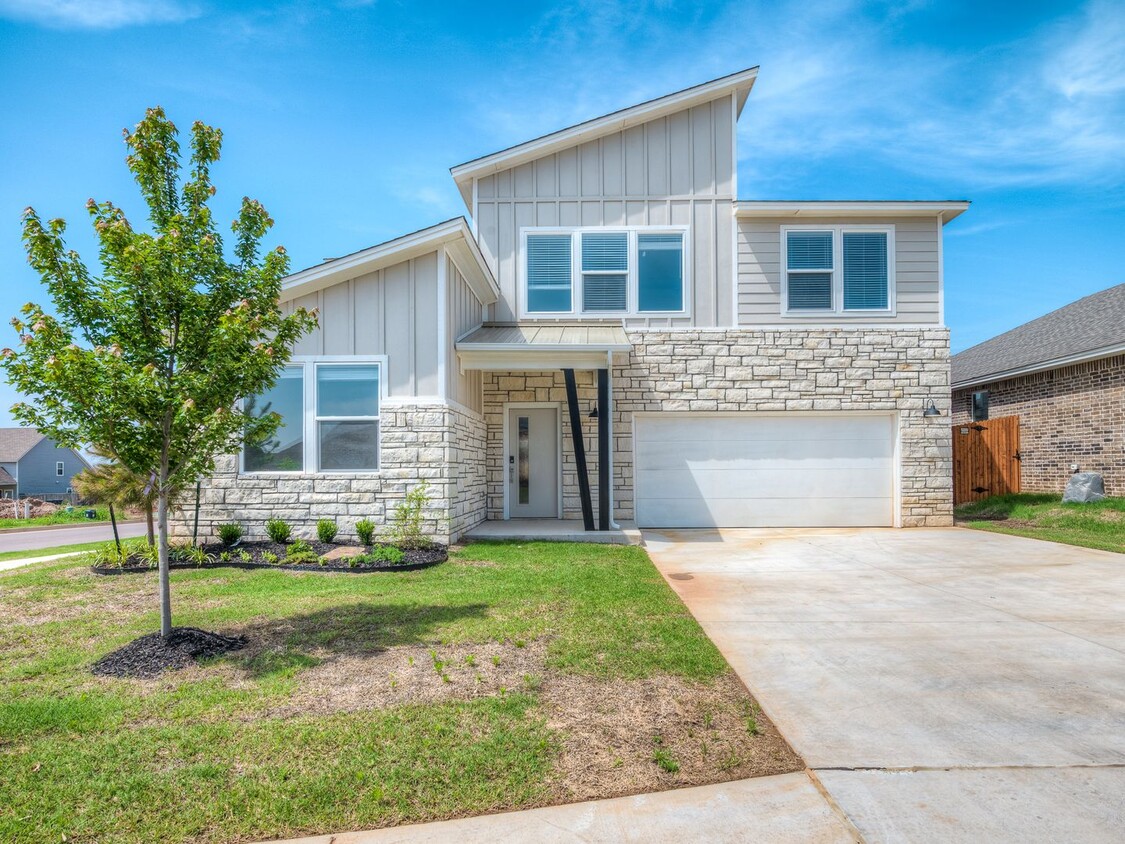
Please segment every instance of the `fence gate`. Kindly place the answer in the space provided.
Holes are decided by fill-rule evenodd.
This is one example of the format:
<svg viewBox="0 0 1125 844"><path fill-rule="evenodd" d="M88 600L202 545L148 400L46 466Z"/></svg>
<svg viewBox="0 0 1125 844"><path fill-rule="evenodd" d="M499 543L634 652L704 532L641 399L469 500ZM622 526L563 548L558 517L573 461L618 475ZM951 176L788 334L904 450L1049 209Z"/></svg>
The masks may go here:
<svg viewBox="0 0 1125 844"><path fill-rule="evenodd" d="M1009 416L978 422L971 422L952 426L954 486L954 503L959 504L997 495L1020 492L1020 463L1019 416Z"/></svg>

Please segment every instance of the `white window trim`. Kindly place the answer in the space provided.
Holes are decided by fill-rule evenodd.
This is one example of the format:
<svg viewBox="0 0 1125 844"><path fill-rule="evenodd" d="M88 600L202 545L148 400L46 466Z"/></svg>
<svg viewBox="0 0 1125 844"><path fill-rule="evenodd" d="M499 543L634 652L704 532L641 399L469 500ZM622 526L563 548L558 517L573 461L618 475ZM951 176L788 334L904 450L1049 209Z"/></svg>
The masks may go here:
<svg viewBox="0 0 1125 844"><path fill-rule="evenodd" d="M375 477L382 473L382 440L383 428L381 422L382 410L389 397L388 376L388 357L384 355L354 356L347 355L328 355L324 356L292 356L286 368L302 367L304 416L302 425L304 465L300 469L288 470L247 470L245 466L245 448L239 451L239 474L249 476L271 476L278 475L295 476L311 474ZM378 365L379 369L379 415L374 417L318 417L316 413L316 366L322 364ZM377 470L329 470L320 468L318 423L322 421L358 421L378 421L377 453Z"/></svg>
<svg viewBox="0 0 1125 844"><path fill-rule="evenodd" d="M65 465L64 461L56 461L56 477L63 477L65 474Z"/></svg>
<svg viewBox="0 0 1125 844"><path fill-rule="evenodd" d="M895 238L895 228L894 224L868 225L854 225L850 224L824 225L805 224L801 225L783 225L780 229L779 271L781 278L781 316L791 318L826 316L848 319L857 318L868 318L874 315L893 317L897 315L895 268L896 259ZM808 231L831 232L833 236L832 309L790 309L788 303L788 287L787 238L790 231ZM884 309L844 309L843 272L843 234L854 232L878 232L887 234L887 267L888 307ZM824 272L824 270L796 270L792 272Z"/></svg>
<svg viewBox="0 0 1125 844"><path fill-rule="evenodd" d="M692 297L690 226L669 226L585 226L563 227L521 227L519 231L520 256L518 262L518 318L527 320L575 318L589 319L634 317L647 318L690 317ZM584 311L582 305L581 237L574 237L585 232L602 233L626 233L628 238L628 257L626 309L614 311ZM670 311L639 311L638 234L679 234L683 238L682 261L683 309ZM569 234L571 238L571 307L569 311L533 312L528 310L527 239L528 234ZM618 275L612 271L592 271L588 274Z"/></svg>

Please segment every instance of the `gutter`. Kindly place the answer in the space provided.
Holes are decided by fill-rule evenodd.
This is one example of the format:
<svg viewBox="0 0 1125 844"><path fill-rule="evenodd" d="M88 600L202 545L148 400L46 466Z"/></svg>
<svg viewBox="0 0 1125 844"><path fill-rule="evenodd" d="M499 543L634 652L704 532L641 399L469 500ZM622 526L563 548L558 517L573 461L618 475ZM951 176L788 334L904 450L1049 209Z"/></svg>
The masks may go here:
<svg viewBox="0 0 1125 844"><path fill-rule="evenodd" d="M1109 358L1125 353L1125 342L1115 345L1062 357L1038 363L992 373L951 383L951 391L1002 381L1021 376L1060 368L1081 363Z"/></svg>

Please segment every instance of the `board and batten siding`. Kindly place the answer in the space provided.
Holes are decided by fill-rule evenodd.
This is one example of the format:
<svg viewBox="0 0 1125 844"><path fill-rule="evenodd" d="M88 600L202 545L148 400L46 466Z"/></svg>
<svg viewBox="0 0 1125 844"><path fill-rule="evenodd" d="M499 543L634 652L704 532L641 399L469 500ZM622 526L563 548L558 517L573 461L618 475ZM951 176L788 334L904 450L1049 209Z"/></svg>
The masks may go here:
<svg viewBox="0 0 1125 844"><path fill-rule="evenodd" d="M846 324L850 319L816 314L781 317L781 227L788 225L842 225L841 219L787 218L740 220L738 224L738 290L739 324L746 326L769 324ZM934 218L864 218L851 221L858 225L895 225L895 241L896 311L894 316L862 315L863 323L912 324L941 324L939 265L940 222Z"/></svg>
<svg viewBox="0 0 1125 844"><path fill-rule="evenodd" d="M320 309L319 327L303 337L293 348L294 355L386 355L388 359L386 378L390 397L431 397L439 395L438 336L438 255L436 251L425 255L333 285L317 292L281 303L288 313L298 306Z"/></svg>
<svg viewBox="0 0 1125 844"><path fill-rule="evenodd" d="M688 271L691 288L691 316L684 318L638 318L627 320L627 324L640 327L730 326L733 322L733 260L734 126L735 104L732 95L608 135L476 180L476 216L478 239L498 281L502 298L492 307L491 320L508 322L517 319L521 228L561 226L690 226Z"/></svg>
<svg viewBox="0 0 1125 844"><path fill-rule="evenodd" d="M484 319L484 308L452 260L447 258L448 307L448 319L446 351L446 368L449 398L479 414L483 413L482 373L478 370L472 370L462 373L454 342L460 337L481 326Z"/></svg>

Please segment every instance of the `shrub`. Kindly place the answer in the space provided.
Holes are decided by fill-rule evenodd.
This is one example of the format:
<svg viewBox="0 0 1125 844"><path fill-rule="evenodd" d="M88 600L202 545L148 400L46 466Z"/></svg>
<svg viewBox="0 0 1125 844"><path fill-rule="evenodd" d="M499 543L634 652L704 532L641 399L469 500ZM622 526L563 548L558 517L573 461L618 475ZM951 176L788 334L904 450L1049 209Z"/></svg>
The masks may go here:
<svg viewBox="0 0 1125 844"><path fill-rule="evenodd" d="M248 563L253 562L253 556L248 550L243 549L238 552L238 557L241 562Z"/></svg>
<svg viewBox="0 0 1125 844"><path fill-rule="evenodd" d="M242 538L242 528L240 524L232 522L219 525L218 532L219 538L223 545L230 546L235 544Z"/></svg>
<svg viewBox="0 0 1125 844"><path fill-rule="evenodd" d="M277 554L267 551L262 553L261 558L262 562L273 565L278 563L280 559Z"/></svg>
<svg viewBox="0 0 1125 844"><path fill-rule="evenodd" d="M396 547L390 546L375 546L369 554L365 555L371 562L385 562L398 565L404 561L405 555L403 551Z"/></svg>
<svg viewBox="0 0 1125 844"><path fill-rule="evenodd" d="M115 543L110 542L87 554L86 559L91 566L102 568L122 567L126 565L130 554L138 550L134 544L123 542L120 554Z"/></svg>
<svg viewBox="0 0 1125 844"><path fill-rule="evenodd" d="M312 547L305 540L298 538L293 541L291 545L287 548L286 553L287 557L307 552L312 551Z"/></svg>
<svg viewBox="0 0 1125 844"><path fill-rule="evenodd" d="M316 524L316 528L318 539L324 543L332 543L336 536L338 531L337 523L331 519L319 519Z"/></svg>
<svg viewBox="0 0 1125 844"><path fill-rule="evenodd" d="M357 522L355 526L356 532L361 543L366 546L372 545L374 536L375 524L369 519L364 519Z"/></svg>
<svg viewBox="0 0 1125 844"><path fill-rule="evenodd" d="M225 550L219 553L219 560L224 563L228 563L232 561L232 555L230 551L225 551Z"/></svg>
<svg viewBox="0 0 1125 844"><path fill-rule="evenodd" d="M422 533L423 511L426 504L430 499L428 484L424 479L418 483L407 493L404 501L396 506L390 527L387 532L387 537L393 544L405 549L416 549L428 547L431 541Z"/></svg>
<svg viewBox="0 0 1125 844"><path fill-rule="evenodd" d="M267 521L266 526L266 530L267 534L272 541L280 544L284 544L288 542L292 534L292 528L287 522L281 519L275 518Z"/></svg>

